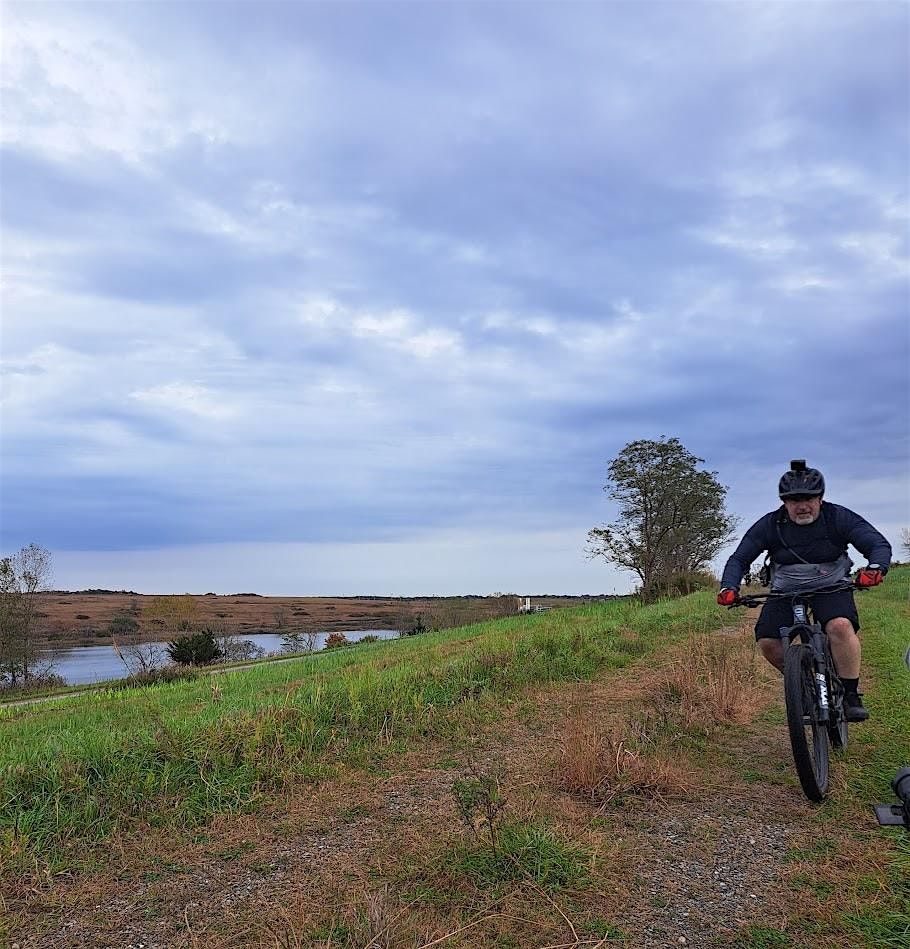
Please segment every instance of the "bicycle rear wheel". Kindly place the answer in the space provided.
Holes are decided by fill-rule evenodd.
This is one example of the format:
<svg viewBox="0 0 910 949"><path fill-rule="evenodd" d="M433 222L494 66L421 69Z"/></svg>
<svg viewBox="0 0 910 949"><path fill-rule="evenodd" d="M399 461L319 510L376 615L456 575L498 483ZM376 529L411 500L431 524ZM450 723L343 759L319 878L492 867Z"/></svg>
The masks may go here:
<svg viewBox="0 0 910 949"><path fill-rule="evenodd" d="M829 756L827 726L819 722L815 680L815 668L811 650L805 644L793 644L784 651L784 679L788 729L797 775L806 797L815 802L821 802L827 793L829 776Z"/></svg>

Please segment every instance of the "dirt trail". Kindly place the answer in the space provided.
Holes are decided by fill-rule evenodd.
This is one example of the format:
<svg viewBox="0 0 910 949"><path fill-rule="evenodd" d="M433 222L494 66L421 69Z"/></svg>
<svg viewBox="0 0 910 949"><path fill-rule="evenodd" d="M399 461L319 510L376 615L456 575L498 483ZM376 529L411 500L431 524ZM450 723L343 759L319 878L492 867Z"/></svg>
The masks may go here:
<svg viewBox="0 0 910 949"><path fill-rule="evenodd" d="M454 930L433 906L423 907L397 888L432 856L464 839L451 796L452 783L468 766L499 770L511 813L540 815L591 850L609 884L595 893L547 895L519 884L494 908L477 895L477 924L439 945L465 947L595 945L594 929L576 929L572 915L595 913L615 939L608 944L643 947L727 945L745 926L784 924L787 909L781 902L781 868L794 834L809 812L789 781L743 780L734 764L755 759L765 774L786 774L789 764L783 733L768 735L754 724L726 732L710 773L692 759L693 790L674 799L598 809L560 790L556 779L567 721L580 719L616 725L629 720L658 687L665 673L644 663L609 672L596 682L561 685L516 700L497 723L451 741L436 740L384 762L382 774L352 770L324 783L276 795L272 804L252 814L221 818L197 836L148 829L143 835L109 842L93 855L95 871L31 881L6 902L17 928L10 935L19 949L78 947L156 949L183 947L349 945L303 937L329 918L344 924L355 910L388 926L375 946L415 947ZM546 929L521 928L521 906L550 913ZM760 678L764 702L779 701L779 682L770 676ZM732 628L719 634L747 644L748 632ZM427 869L424 886L431 895L439 882Z"/></svg>

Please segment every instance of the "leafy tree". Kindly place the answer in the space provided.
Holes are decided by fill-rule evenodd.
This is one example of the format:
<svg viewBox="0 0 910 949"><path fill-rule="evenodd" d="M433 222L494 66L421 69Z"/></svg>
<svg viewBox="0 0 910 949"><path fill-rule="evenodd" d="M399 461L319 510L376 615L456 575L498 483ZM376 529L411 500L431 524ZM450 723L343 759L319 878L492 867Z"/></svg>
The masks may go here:
<svg viewBox="0 0 910 949"><path fill-rule="evenodd" d="M193 665L198 666L210 664L222 658L222 652L211 629L205 629L179 637L168 643L166 650L172 661L181 665Z"/></svg>
<svg viewBox="0 0 910 949"><path fill-rule="evenodd" d="M35 544L29 544L13 555L0 559L0 681L15 686L26 683L35 673L40 663L40 655L36 640L36 621L38 617L38 604L40 595L49 588L52 574L51 552Z"/></svg>
<svg viewBox="0 0 910 949"><path fill-rule="evenodd" d="M608 481L603 488L619 506L619 518L613 523L592 529L588 534L588 553L639 575L643 597L653 599L679 588L679 576L704 571L719 551L732 537L738 520L725 512L726 488L717 481L716 473L697 469L705 461L691 454L676 437L657 440L639 440L628 443L608 465Z"/></svg>
<svg viewBox="0 0 910 949"><path fill-rule="evenodd" d="M161 596L152 598L144 608L142 614L143 625L151 632L164 632L171 635L178 632L190 632L197 627L198 605L196 600L190 593L179 596Z"/></svg>

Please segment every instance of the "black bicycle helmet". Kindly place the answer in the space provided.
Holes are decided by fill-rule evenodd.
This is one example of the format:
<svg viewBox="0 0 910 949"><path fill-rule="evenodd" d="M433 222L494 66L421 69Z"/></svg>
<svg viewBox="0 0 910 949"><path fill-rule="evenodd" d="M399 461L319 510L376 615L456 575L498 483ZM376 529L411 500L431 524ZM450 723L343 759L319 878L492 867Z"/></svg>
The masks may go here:
<svg viewBox="0 0 910 949"><path fill-rule="evenodd" d="M779 498L786 499L798 496L807 496L820 497L824 495L825 483L822 474L816 468L807 468L805 460L793 460L790 464L790 470L784 473L779 482Z"/></svg>

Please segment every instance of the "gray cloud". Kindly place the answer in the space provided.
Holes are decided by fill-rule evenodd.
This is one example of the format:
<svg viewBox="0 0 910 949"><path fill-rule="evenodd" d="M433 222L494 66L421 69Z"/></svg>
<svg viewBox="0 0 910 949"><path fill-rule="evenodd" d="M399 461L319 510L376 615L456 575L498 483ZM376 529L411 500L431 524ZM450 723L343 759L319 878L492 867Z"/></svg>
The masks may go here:
<svg viewBox="0 0 910 949"><path fill-rule="evenodd" d="M408 564L427 530L492 539L552 530L553 552L611 513L601 489L607 460L632 438L675 435L720 472L743 516L761 513L788 458L807 455L894 529L910 518L905 490L894 490L908 470L908 187L907 9L897 4L428 5L344 4L191 6L12 5L4 33L3 220L3 548L35 540L58 550L176 550L185 544L388 544Z"/></svg>

